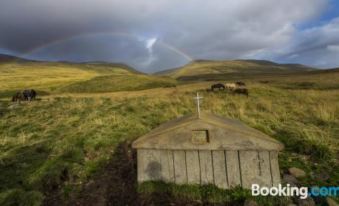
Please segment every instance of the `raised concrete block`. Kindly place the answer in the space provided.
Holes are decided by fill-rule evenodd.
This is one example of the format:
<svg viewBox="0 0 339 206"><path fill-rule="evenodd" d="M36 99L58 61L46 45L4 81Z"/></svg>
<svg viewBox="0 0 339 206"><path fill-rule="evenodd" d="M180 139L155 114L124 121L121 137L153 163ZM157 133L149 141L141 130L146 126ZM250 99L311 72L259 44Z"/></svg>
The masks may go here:
<svg viewBox="0 0 339 206"><path fill-rule="evenodd" d="M173 152L170 150L159 150L160 152L160 160L162 169L161 171L161 175L162 179L160 179L164 181L165 182L174 182L174 167Z"/></svg>
<svg viewBox="0 0 339 206"><path fill-rule="evenodd" d="M199 153L200 164L201 180L201 184L214 184L213 171L212 159L212 155L211 151L205 150L200 150Z"/></svg>
<svg viewBox="0 0 339 206"><path fill-rule="evenodd" d="M213 159L214 178L214 182L217 187L226 189L228 188L228 184L226 166L225 151L212 151Z"/></svg>
<svg viewBox="0 0 339 206"><path fill-rule="evenodd" d="M187 175L188 183L191 184L200 184L200 162L198 152L197 150L188 150L187 152L186 150L186 155L187 171Z"/></svg>
<svg viewBox="0 0 339 206"><path fill-rule="evenodd" d="M187 182L187 175L186 158L185 151L177 150L175 151L173 151L174 163L174 173L175 183L180 184L186 184Z"/></svg>
<svg viewBox="0 0 339 206"><path fill-rule="evenodd" d="M278 152L274 151L271 151L270 154L271 171L272 175L272 185L275 186L279 186L277 185L281 182L280 173L278 161Z"/></svg>
<svg viewBox="0 0 339 206"><path fill-rule="evenodd" d="M238 151L226 151L226 156L227 170L229 187L231 188L237 186L241 185L241 179L239 161Z"/></svg>

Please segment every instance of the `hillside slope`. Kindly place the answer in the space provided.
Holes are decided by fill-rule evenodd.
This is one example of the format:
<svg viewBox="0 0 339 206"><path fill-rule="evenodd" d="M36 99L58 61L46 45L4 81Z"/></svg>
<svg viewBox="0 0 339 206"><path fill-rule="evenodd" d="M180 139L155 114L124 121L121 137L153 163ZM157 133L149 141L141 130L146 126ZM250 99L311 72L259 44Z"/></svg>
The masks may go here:
<svg viewBox="0 0 339 206"><path fill-rule="evenodd" d="M269 82L267 84L255 83L248 84L250 91L249 97L229 94L228 92L206 92L203 85L199 90L194 84L179 86L175 89L163 87L156 92L146 90L139 93L149 92L149 95L124 95L118 96L86 94L86 98L75 95L64 97L56 95L48 101L37 101L18 105L0 101L0 181L0 205L22 205L22 201L30 205L95 205L99 202L115 205L133 205L137 202L141 202L145 205L185 205L200 205L204 202L208 205L244 205L243 191L236 190L234 194L236 198L230 198L225 191L219 191L209 187L193 188L184 186L179 188L166 185L143 187L137 187L135 165L137 161L128 143L145 134L162 123L193 112L195 108L193 96L199 91L204 100L200 109L226 117L237 119L284 143L286 148L279 154L280 170L287 175L289 167L298 167L306 172L306 177L299 180L301 185L308 187L315 185L333 186L338 184L339 179L337 157L338 153L339 103L338 90L312 90L308 93L303 90L277 88ZM265 204L258 201L258 205L288 205L274 199ZM241 204L230 203L241 198Z"/></svg>
<svg viewBox="0 0 339 206"><path fill-rule="evenodd" d="M80 63L58 62L44 62L25 60L14 57L7 57L3 56L0 66L0 97L8 97L17 91L32 88L39 91L39 94L66 92L108 92L126 90L137 90L158 87L166 87L175 85L175 80L168 78L150 76L137 71L129 66L123 64L119 64L96 62Z"/></svg>
<svg viewBox="0 0 339 206"><path fill-rule="evenodd" d="M300 73L294 73L283 76L279 76L267 78L260 78L261 82L270 82L279 87L287 89L313 89L328 90L339 89L339 68L335 69L318 70Z"/></svg>
<svg viewBox="0 0 339 206"><path fill-rule="evenodd" d="M2 63L12 61L27 61L26 59L20 58L15 56L4 54L0 54L0 63Z"/></svg>
<svg viewBox="0 0 339 206"><path fill-rule="evenodd" d="M176 79L183 80L209 80L226 79L231 76L233 77L238 76L248 76L270 74L282 74L298 72L311 71L315 69L313 68L302 65L296 64L278 64L273 62L260 60L240 60L218 61L198 60L190 63L180 68L173 69L160 72L156 73L156 75L169 76Z"/></svg>

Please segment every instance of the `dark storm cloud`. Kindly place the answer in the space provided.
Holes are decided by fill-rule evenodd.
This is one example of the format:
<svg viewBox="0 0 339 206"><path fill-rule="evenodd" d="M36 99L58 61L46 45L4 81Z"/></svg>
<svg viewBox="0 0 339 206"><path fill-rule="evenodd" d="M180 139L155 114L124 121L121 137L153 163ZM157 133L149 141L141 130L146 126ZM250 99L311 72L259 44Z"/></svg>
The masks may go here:
<svg viewBox="0 0 339 206"><path fill-rule="evenodd" d="M312 20L321 14L328 4L327 0L287 0L283 1L273 0L250 0L214 0L210 1L200 0L123 0L71 0L0 0L0 50L7 51L16 54L22 54L38 47L28 56L39 59L64 60L81 61L96 60L126 62L144 71L154 71L178 66L189 61L185 56L189 55L194 59L227 59L259 57L279 60L279 48L288 46L296 51L303 49L302 43L296 42L300 36L296 26L301 23ZM92 37L83 37L87 34L93 34L111 32L111 36L107 35L103 37L99 35ZM158 40L150 48L146 48L148 41L154 37ZM126 37L117 37L113 33L127 33ZM167 44L175 49L166 48L163 44ZM336 47L330 47L334 52ZM284 51L289 54L294 51ZM49 44L55 41L59 43ZM309 60L308 64L314 64ZM282 57L282 62L286 59Z"/></svg>

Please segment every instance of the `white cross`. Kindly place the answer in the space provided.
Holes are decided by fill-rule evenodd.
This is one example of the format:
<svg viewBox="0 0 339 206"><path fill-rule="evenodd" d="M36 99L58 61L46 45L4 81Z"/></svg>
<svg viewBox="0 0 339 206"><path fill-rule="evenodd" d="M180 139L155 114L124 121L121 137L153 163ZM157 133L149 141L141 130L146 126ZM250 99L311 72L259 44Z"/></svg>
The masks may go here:
<svg viewBox="0 0 339 206"><path fill-rule="evenodd" d="M200 117L200 99L204 98L202 97L200 97L198 92L197 91L197 96L193 98L197 101L197 107L198 117Z"/></svg>

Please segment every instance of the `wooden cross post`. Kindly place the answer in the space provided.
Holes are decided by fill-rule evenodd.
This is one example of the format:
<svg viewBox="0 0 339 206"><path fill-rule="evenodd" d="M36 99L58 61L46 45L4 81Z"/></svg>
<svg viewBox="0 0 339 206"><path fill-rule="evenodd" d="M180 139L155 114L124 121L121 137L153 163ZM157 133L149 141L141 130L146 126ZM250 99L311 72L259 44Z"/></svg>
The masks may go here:
<svg viewBox="0 0 339 206"><path fill-rule="evenodd" d="M198 116L200 119L200 99L204 98L202 97L200 97L198 92L197 91L197 96L193 98L197 101L197 110Z"/></svg>

